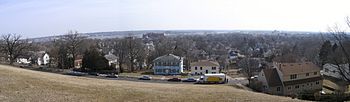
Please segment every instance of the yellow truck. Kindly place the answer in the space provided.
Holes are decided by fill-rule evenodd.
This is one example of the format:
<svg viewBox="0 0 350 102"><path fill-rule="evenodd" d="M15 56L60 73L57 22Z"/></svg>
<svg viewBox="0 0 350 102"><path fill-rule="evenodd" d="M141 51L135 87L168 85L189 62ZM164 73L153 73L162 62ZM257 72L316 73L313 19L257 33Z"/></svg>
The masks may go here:
<svg viewBox="0 0 350 102"><path fill-rule="evenodd" d="M198 79L197 82L198 83L202 84L209 83L216 83L214 84L222 83L222 84L227 82L226 75L222 73L218 74L205 74Z"/></svg>

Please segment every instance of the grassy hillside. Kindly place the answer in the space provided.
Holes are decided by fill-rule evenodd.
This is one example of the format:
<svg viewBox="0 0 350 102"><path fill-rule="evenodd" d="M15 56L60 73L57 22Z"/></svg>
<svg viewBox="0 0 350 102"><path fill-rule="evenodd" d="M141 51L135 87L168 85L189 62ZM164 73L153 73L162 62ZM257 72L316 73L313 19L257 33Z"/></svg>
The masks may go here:
<svg viewBox="0 0 350 102"><path fill-rule="evenodd" d="M26 101L57 101L61 102L65 101L97 101L101 102L108 101L106 102L127 101L153 101L151 102L160 101L165 102L172 101L182 102L185 101L258 101L278 102L285 101L300 101L294 99L251 92L234 88L234 87L222 85L201 85L179 84L172 84L150 83L126 81L114 80L108 80L69 76L56 74L22 69L4 65L0 65L0 101L13 101L17 102Z"/></svg>

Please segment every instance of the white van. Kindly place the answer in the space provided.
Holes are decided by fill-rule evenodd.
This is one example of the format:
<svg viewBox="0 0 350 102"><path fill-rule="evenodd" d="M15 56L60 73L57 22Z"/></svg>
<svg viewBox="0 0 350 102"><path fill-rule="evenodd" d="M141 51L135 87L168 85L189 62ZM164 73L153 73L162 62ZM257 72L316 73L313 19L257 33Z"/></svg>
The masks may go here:
<svg viewBox="0 0 350 102"><path fill-rule="evenodd" d="M220 84L226 83L227 79L226 80L226 75L222 73L218 74L205 74L198 79L197 82L198 83L204 84L205 83L213 83L217 84L218 83L222 83Z"/></svg>

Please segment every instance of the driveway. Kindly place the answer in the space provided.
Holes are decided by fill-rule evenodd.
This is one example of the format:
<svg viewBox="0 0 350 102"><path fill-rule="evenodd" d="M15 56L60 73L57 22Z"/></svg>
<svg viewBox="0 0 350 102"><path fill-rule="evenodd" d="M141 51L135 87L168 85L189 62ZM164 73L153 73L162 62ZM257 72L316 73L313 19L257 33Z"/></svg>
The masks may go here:
<svg viewBox="0 0 350 102"><path fill-rule="evenodd" d="M232 85L236 84L247 85L249 83L247 79L248 78L243 77L239 77L233 78L229 76L227 76L228 80L228 83L226 84Z"/></svg>

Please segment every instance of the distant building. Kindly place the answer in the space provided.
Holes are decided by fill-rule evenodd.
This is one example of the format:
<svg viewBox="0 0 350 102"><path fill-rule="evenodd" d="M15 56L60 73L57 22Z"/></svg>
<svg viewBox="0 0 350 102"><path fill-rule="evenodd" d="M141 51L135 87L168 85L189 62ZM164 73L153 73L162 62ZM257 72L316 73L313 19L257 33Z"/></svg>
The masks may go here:
<svg viewBox="0 0 350 102"><path fill-rule="evenodd" d="M109 66L112 66L113 68L117 68L118 63L117 59L119 58L113 54L110 53L104 56L108 61Z"/></svg>
<svg viewBox="0 0 350 102"><path fill-rule="evenodd" d="M50 58L48 54L49 53L44 53L43 55L38 58L38 65L45 65L49 64L50 60Z"/></svg>
<svg viewBox="0 0 350 102"><path fill-rule="evenodd" d="M27 52L29 53L25 53L25 54L18 57L17 59L17 63L24 64L31 64L31 60L32 58L33 52Z"/></svg>
<svg viewBox="0 0 350 102"><path fill-rule="evenodd" d="M50 63L50 58L49 54L44 51L40 51L38 52L33 52L33 53L29 59L27 59L31 61L30 62L34 64L35 63L38 65L46 65Z"/></svg>
<svg viewBox="0 0 350 102"><path fill-rule="evenodd" d="M161 56L157 58L153 61L154 67L153 66L154 74L159 75L175 75L183 73L183 58L178 56L176 56L172 54L168 54L168 55Z"/></svg>
<svg viewBox="0 0 350 102"><path fill-rule="evenodd" d="M240 54L238 50L229 50L228 53L228 58L230 63L237 63L238 59L241 58L245 57L245 56Z"/></svg>
<svg viewBox="0 0 350 102"><path fill-rule="evenodd" d="M82 55L78 55L74 61L74 68L81 68L82 66L82 62L83 56Z"/></svg>
<svg viewBox="0 0 350 102"><path fill-rule="evenodd" d="M215 74L219 73L220 69L220 66L218 62L214 61L204 60L199 60L201 61L191 63L190 66L191 64L191 74L195 75L210 74Z"/></svg>
<svg viewBox="0 0 350 102"><path fill-rule="evenodd" d="M345 73L350 73L349 66L349 64L343 64L339 65L339 67L337 65L331 64L326 64L324 65L323 66L323 70L321 70L321 74L325 76L327 76L335 78L342 80L347 80L344 77L344 76L341 75L339 68L340 67L341 70ZM349 78L350 78L350 74L345 74L344 73L345 77Z"/></svg>
<svg viewBox="0 0 350 102"><path fill-rule="evenodd" d="M142 38L145 39L149 40L153 40L165 37L165 34L163 33L145 33L147 34L143 34Z"/></svg>
<svg viewBox="0 0 350 102"><path fill-rule="evenodd" d="M298 63L274 63L273 68L271 69L264 69L259 73L258 78L259 81L262 82L263 87L262 91L267 93L279 95L295 95L299 93L304 91L313 92L321 91L322 89L322 85L323 79L320 74L320 68L316 65L310 62L300 62Z"/></svg>

